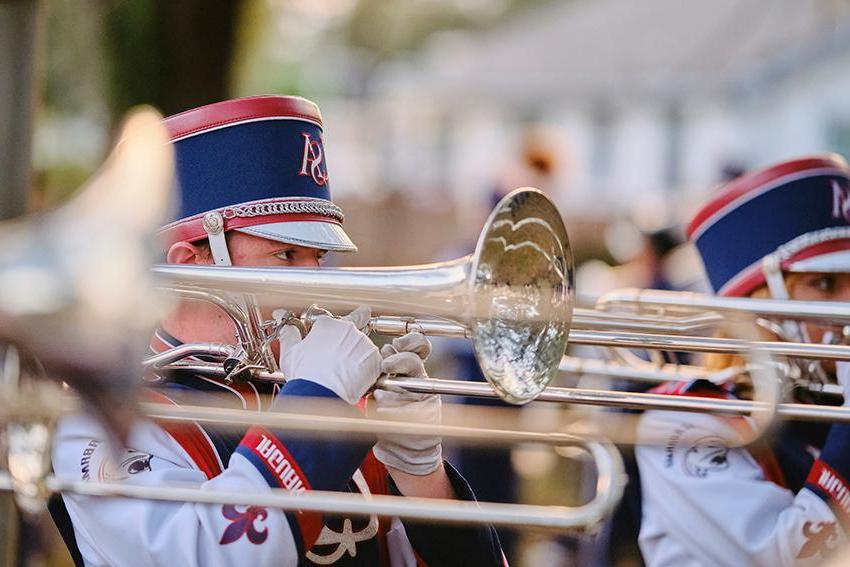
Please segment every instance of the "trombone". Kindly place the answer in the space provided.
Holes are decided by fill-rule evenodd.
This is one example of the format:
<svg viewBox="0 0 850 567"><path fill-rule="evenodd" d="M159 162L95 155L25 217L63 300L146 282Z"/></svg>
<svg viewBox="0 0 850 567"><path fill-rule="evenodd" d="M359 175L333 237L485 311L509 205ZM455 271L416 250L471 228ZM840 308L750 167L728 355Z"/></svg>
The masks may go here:
<svg viewBox="0 0 850 567"><path fill-rule="evenodd" d="M559 212L550 199L537 189L523 188L504 197L489 216L472 255L447 262L398 268L263 268L169 265L154 266L153 273L163 287L185 298L208 300L226 311L237 329L240 358L229 360L228 376L235 376L247 369L257 367L265 354L252 345L267 345L275 338L274 327L256 323L262 319L258 306L271 306L299 312L315 302L336 313L365 303L384 316L426 313L446 320L419 323L430 334L471 337L478 362L493 388L509 403L524 404L537 397L557 373L558 364L566 349L574 302L574 266L568 236ZM381 333L380 322L391 324L396 332L406 332L406 323L374 318L370 328ZM233 298L233 294L247 298L244 308Z"/></svg>
<svg viewBox="0 0 850 567"><path fill-rule="evenodd" d="M338 514L392 516L418 521L436 521L459 524L482 524L550 530L594 531L611 515L621 499L626 480L622 458L612 443L603 440L582 438L572 434L401 422L334 416L338 404L316 400L302 400L298 413L263 412L198 405L169 406L157 403L141 403L141 414L159 421L198 422L221 428L256 426L285 429L312 435L326 435L331 431L344 431L358 435L380 433L419 435L435 435L478 443L534 443L557 447L577 447L593 458L596 468L596 492L588 502L573 506L512 504L313 491L299 494L282 489L271 489L259 494L240 492L213 491L177 485L148 486L129 483L80 481L56 476L49 472L49 429L41 419L26 419L10 424L16 434L9 436L8 472L0 472L0 490L13 490L23 511L37 514L50 494L66 492L95 497L115 497L177 502L274 507L283 509ZM74 403L71 399L66 411L75 411Z"/></svg>
<svg viewBox="0 0 850 567"><path fill-rule="evenodd" d="M79 410L62 402L62 391L28 379L14 354L4 362L0 418L5 423L7 471L0 473L0 490L13 490L22 512L40 514L50 493L71 492L92 496L154 499L163 501L268 506L299 510L360 515L389 515L418 520L565 529L593 529L608 517L620 499L626 479L619 453L610 443L563 433L507 430L335 418L325 412L318 416L264 413L197 406L166 407L141 403L142 413L160 420L192 421L227 427L261 424L326 435L329 426L353 430L432 435L436 432L449 438L580 446L596 461L596 493L593 499L577 506L541 506L323 493L292 494L278 489L259 494L217 492L177 486L148 487L124 483L81 482L57 477L49 472L53 425L61 412ZM516 382L504 385L504 394L521 400L548 380L558 367L547 362L563 353L572 305L572 265L565 231L555 208L539 191L519 192L491 217L490 230L479 244L479 254L473 259L448 264L441 273L430 272L431 291L412 288L409 297L446 292L443 313L465 312L483 351L495 365L521 350L527 364L512 375ZM97 297L98 286L85 287L92 280L76 265L48 264L48 268L83 283L70 289L58 307L39 302L37 316L14 310L15 302L0 303L0 320L12 325L3 329L5 339L22 343L31 353L52 355L52 334L74 337L89 346L88 326L94 318L86 300ZM239 349L226 345L185 345L147 364L156 369L163 363L203 353L241 362L266 361L267 330L260 321L258 304L190 286L182 292L187 297L203 298L224 308L233 315L242 339ZM12 234L17 240L34 246L40 240L29 234L36 227L50 232L75 227L63 221L75 209L62 208L46 218L43 228L26 223ZM124 301L120 306L125 310L107 313L136 330L147 325L126 312L127 307L136 310L137 301ZM128 270L122 291L148 294L147 279ZM14 255L0 258L0 276L25 272L26 265ZM80 195L95 216L112 217L112 208L96 206L89 188ZM149 179L166 195L167 178L134 175L142 185ZM142 127L157 136L162 134L159 118L148 117ZM138 165L137 146L128 140L123 155ZM81 379L72 383L82 395L91 393L90 385ZM122 182L121 176L107 176L102 190ZM47 320L50 332L37 334L38 323ZM505 249L515 261L503 263L499 251ZM102 409L112 421L124 421L110 412L106 402ZM130 420L112 430L122 437ZM21 285L11 289L23 295L33 291ZM61 365L47 367L54 376L61 375ZM483 293L492 296L486 305L478 305ZM94 369L105 365L99 358L89 362ZM155 222L144 217L140 232ZM499 339L504 336L514 341L514 349ZM125 349L113 354L131 360ZM108 385L115 394L123 382ZM162 140L155 139L155 147L168 148ZM60 361L75 361L66 351ZM379 296L389 296L377 287L372 287ZM119 235L133 241L136 233ZM108 334L121 325L100 330ZM162 163L170 156L162 149ZM106 205L117 205L107 198Z"/></svg>
<svg viewBox="0 0 850 567"><path fill-rule="evenodd" d="M679 292L660 290L647 290L632 288L626 288L606 293L597 300L596 309L606 313L619 309L627 309L639 315L645 313L690 315L697 314L730 312L735 313L746 313L756 317L768 319L792 319L804 321L830 322L835 324L850 325L850 305L845 302L784 300L757 298L747 298L712 296L690 292Z"/></svg>
<svg viewBox="0 0 850 567"><path fill-rule="evenodd" d="M187 298L211 301L224 309L235 323L240 346L226 355L224 365L184 363L179 352L158 354L145 364L158 369L212 374L226 379L284 380L278 371L256 364L260 358L251 345L270 343L277 328L271 324L258 325L259 313L249 314L232 296L249 296L246 305L283 307L299 315L293 319L306 329L317 312L310 305L318 303L336 313L367 303L377 314L368 324L369 331L384 335L400 335L415 330L427 335L471 338L477 359L490 385L450 380L379 380L378 387L393 386L421 393L439 393L495 398L516 404L540 401L625 408L714 412L732 415L777 415L806 419L848 421L847 409L780 404L780 384L770 360L771 356L850 361L850 346L705 336L731 314L753 316L803 314L808 320L833 320L840 315L850 322L850 307L812 302L738 300L715 304L692 293L689 305L673 309L672 301L652 315L610 312L609 306L627 302L623 295L601 300L597 310L574 309L573 261L567 234L557 209L540 191L521 188L505 197L488 218L473 255L442 263L396 268L264 268L162 265L152 268L160 287ZM668 395L550 387L549 383L558 372L568 344L745 355L751 358L756 399L749 401L673 397ZM213 355L222 345L182 345L182 349ZM647 294L635 293L644 302Z"/></svg>

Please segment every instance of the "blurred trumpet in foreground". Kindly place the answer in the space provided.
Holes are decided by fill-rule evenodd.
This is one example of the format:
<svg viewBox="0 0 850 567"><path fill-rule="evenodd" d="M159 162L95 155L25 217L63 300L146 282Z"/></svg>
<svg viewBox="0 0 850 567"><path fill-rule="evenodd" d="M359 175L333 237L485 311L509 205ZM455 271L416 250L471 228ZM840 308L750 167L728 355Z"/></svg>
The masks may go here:
<svg viewBox="0 0 850 567"><path fill-rule="evenodd" d="M23 357L33 357L43 365L46 377L70 384L89 402L118 436L125 436L132 410L138 370L146 338L161 312L162 297L153 295L149 269L153 258L152 235L165 219L170 206L173 183L173 155L158 112L144 108L130 115L123 126L118 143L103 166L70 201L55 210L0 224L0 340L17 345ZM7 398L2 401L7 412L15 406L14 400Z"/></svg>
<svg viewBox="0 0 850 567"><path fill-rule="evenodd" d="M0 490L14 490L19 498L34 491L37 486L40 493L47 495L58 492L164 501L273 507L282 509L344 514L388 516L414 520L480 525L484 524L563 531L594 532L612 514L622 496L626 478L620 454L612 444L598 436L589 437L550 431L520 430L515 424L516 412L500 416L503 409L487 408L471 422L465 415L460 425L426 423L368 418L352 418L341 403L334 400L305 398L299 401L299 409L285 412L257 412L230 405L210 406L215 400L207 395L196 398L201 405L186 405L176 406L157 403L140 403L140 413L160 422L195 422L220 431L244 431L246 426L252 425L297 432L298 436L338 437L343 430L349 439L372 438L372 434L439 435L455 443L496 445L534 444L569 453L569 458L589 459L594 465L595 495L581 501L558 505L520 504L361 494L310 490L302 493L273 488L259 493L212 490L178 484L142 485L130 482L115 482L61 478L44 471L37 483L23 484L13 475L0 470ZM31 470L27 476L36 479Z"/></svg>

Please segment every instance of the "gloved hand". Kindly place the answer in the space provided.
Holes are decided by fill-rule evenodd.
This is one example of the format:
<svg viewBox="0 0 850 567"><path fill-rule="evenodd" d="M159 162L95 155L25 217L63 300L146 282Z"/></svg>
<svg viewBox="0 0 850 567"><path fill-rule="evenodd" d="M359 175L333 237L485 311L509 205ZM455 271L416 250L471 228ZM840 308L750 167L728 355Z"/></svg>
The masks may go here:
<svg viewBox="0 0 850 567"><path fill-rule="evenodd" d="M388 466L413 475L422 476L429 474L439 468L442 461L441 440L440 436L426 436L385 435L380 437L374 448L374 453L378 460ZM409 421L420 423L439 424L441 420L441 400L439 395L409 393L403 390L395 391L379 389L374 392L376 417ZM381 349L381 354L384 358L381 367L381 372L400 378L406 377L427 378L424 362L431 350L430 342L421 333L409 333L396 339Z"/></svg>
<svg viewBox="0 0 850 567"><path fill-rule="evenodd" d="M838 384L842 386L844 395L844 399L843 406L850 407L850 362L836 361L836 377Z"/></svg>
<svg viewBox="0 0 850 567"><path fill-rule="evenodd" d="M381 371L382 358L376 346L360 329L364 328L370 317L370 308L362 306L340 320L325 316L318 317L307 335L302 339L299 330L291 325L284 326L279 333L281 351L279 365L287 380L302 379L311 381L329 389L349 404L356 404L376 381Z"/></svg>

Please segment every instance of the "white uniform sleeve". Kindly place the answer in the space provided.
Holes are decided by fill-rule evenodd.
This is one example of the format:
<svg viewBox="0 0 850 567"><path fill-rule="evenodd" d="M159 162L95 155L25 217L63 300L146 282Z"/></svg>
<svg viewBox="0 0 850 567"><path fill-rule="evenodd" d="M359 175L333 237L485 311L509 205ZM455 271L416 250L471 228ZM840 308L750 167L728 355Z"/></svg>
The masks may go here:
<svg viewBox="0 0 850 567"><path fill-rule="evenodd" d="M324 526L321 513L287 512L271 508L90 497L64 493L63 498L72 521L78 546L87 566L209 566L248 565L252 567L297 565L299 559L313 544ZM141 422L133 428L128 447L117 454L103 441L106 437L94 420L71 416L60 424L53 456L54 470L61 479L123 482L149 486L181 485L203 489L257 494L276 488L296 493L308 490L343 490L372 445L348 441L287 439L286 433L251 427L227 463L218 463L213 474L202 464L218 458L210 451L206 462L151 422ZM277 400L277 405L298 404L298 395L334 396L330 391L308 381L294 380L286 384Z"/></svg>
<svg viewBox="0 0 850 567"><path fill-rule="evenodd" d="M796 494L767 479L762 468L747 449L733 447L740 444L742 437L738 427L746 422L701 414L656 411L647 413L640 419L639 436L647 444L636 447L635 452L640 473L643 507L640 545L648 566L714 565L721 566L759 565L772 566L799 565L819 565L829 553L847 539L827 500L806 487Z"/></svg>
<svg viewBox="0 0 850 567"><path fill-rule="evenodd" d="M298 560L297 546L284 513L280 510L150 501L144 500L103 498L66 494L63 498L73 523L78 546L87 566L160 566L169 565L202 566L251 565L296 565ZM75 418L71 423L62 425L54 454L54 470L59 477L72 480L119 481L148 486L179 485L204 489L259 493L269 491L270 487L257 470L242 455L234 454L227 469L209 481L201 470L194 469L179 447L166 433L152 425L136 428L131 443L136 449L121 451L116 459L93 423L90 427ZM223 543L229 530L231 542Z"/></svg>

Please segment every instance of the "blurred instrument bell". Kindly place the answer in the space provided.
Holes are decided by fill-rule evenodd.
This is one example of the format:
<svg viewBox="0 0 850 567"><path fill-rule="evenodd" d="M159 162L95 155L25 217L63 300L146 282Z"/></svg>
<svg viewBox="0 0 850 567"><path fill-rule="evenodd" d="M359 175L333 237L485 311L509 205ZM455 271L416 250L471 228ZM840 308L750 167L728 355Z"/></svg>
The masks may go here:
<svg viewBox="0 0 850 567"><path fill-rule="evenodd" d="M139 382L139 365L147 339L162 312L162 297L152 292L150 268L155 252L153 234L167 220L173 185L173 154L160 114L149 108L133 112L124 123L119 140L104 165L67 203L51 211L0 224L0 341L16 344L26 355L38 358L52 380L67 382L93 407L113 433L124 438L135 406L135 391Z"/></svg>

